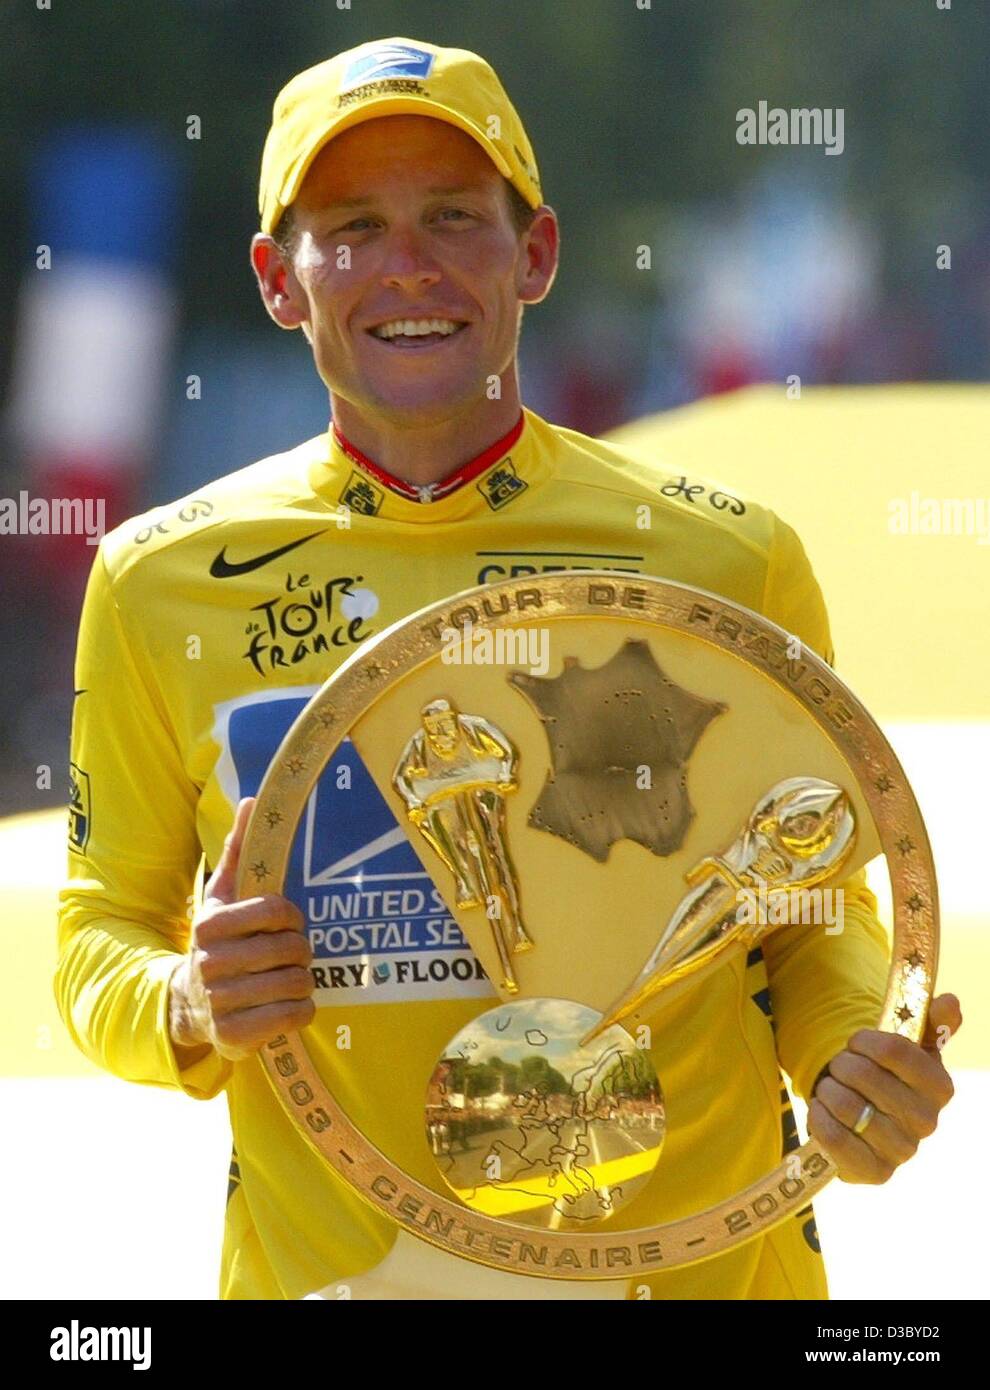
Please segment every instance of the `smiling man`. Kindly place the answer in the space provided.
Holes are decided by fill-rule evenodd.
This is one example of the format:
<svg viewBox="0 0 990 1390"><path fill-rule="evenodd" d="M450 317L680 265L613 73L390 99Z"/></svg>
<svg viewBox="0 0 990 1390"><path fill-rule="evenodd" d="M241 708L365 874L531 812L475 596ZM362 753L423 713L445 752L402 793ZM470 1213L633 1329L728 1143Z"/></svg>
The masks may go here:
<svg viewBox="0 0 990 1390"><path fill-rule="evenodd" d="M251 253L266 305L278 325L303 329L312 346L316 368L329 390L334 419L341 435L394 476L434 489L457 466L471 460L517 424L521 413L515 359L523 304L539 302L550 289L557 264L558 221L549 206L531 211L479 144L461 129L429 116L395 114L345 129L317 153L291 210L289 228L255 238Z"/></svg>
<svg viewBox="0 0 990 1390"><path fill-rule="evenodd" d="M495 578L585 567L662 576L711 590L763 613L831 661L826 608L796 534L770 512L705 480L680 478L543 419L521 405L516 360L522 312L550 291L558 261L558 218L543 201L535 157L519 118L493 71L478 55L398 37L362 45L296 76L278 96L265 149L252 263L267 310L280 327L303 330L328 393L332 424L318 437L224 477L105 536L90 577L80 631L71 755L75 805L60 919L56 998L71 1035L92 1059L118 1076L208 1099L225 1090L234 1137L221 1276L223 1298L297 1298L376 1268L388 1255L398 1232L319 1161L282 1110L254 1054L280 1030L306 1027L310 1053L360 1129L405 1170L430 1187L439 1179L422 1135L423 1086L444 1043L493 1002L493 989L351 744L345 741L318 783L282 896L233 899L237 860L253 796L284 735L315 689L368 637L427 604ZM886 940L862 872L845 884L845 929L838 937L796 925L732 960L691 997L691 1009L655 1041L657 1072L692 1109L641 1212L652 1223L703 1209L768 1171L796 1141L782 1067L811 1106L811 1122L850 1181L882 1182L914 1151L952 1092L931 1033L924 1048L874 1032L887 971ZM715 1260L647 1280L655 1298L815 1298L827 1291L811 1207L775 1230ZM951 1032L960 1020L950 997L934 1004L930 1023Z"/></svg>

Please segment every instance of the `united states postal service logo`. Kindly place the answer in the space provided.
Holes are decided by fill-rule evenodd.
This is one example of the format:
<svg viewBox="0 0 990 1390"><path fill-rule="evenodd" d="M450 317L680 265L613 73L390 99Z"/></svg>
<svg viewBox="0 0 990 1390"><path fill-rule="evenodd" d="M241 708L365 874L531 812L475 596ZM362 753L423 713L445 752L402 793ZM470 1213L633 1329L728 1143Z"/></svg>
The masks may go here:
<svg viewBox="0 0 990 1390"><path fill-rule="evenodd" d="M437 55L410 45L388 44L379 47L352 60L345 72L340 90L344 92L361 85L385 78L398 77L427 78Z"/></svg>
<svg viewBox="0 0 990 1390"><path fill-rule="evenodd" d="M306 918L317 1007L492 996L492 987L432 880L427 874L351 741L345 738L313 792L300 828L301 870L297 900Z"/></svg>
<svg viewBox="0 0 990 1390"><path fill-rule="evenodd" d="M350 739L346 737L330 759L309 798L291 850L283 892L302 910L313 955L311 969L316 1007L494 997L493 987L391 810ZM217 709L214 736L222 750L216 776L230 804L256 793L268 765L312 690L303 693L274 692L237 698Z"/></svg>

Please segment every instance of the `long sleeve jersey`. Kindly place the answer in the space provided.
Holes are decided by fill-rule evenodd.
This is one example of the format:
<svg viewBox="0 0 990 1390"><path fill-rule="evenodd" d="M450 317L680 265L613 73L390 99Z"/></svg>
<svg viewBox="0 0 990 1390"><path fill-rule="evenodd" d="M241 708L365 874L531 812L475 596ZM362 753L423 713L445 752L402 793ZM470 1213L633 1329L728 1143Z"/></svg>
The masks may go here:
<svg viewBox="0 0 990 1390"><path fill-rule="evenodd" d="M87 1057L119 1077L208 1099L225 1091L233 1137L220 1291L223 1298L297 1298L373 1268L390 1249L398 1227L361 1200L310 1148L282 1108L257 1056L233 1064L214 1052L180 1070L168 1035L168 989L209 869L216 864L239 798L255 793L286 731L312 694L367 638L429 603L494 579L586 568L656 576L705 588L767 616L831 663L832 651L825 605L799 539L774 513L703 478L685 478L523 410L519 428L430 500L396 492L345 449L332 430L209 484L108 532L97 551L84 602L75 671L68 876L60 895L56 997L65 1025ZM334 1093L361 1129L398 1164L438 1193L446 1190L422 1137L424 1085L444 1046L469 1020L497 1003L494 990L352 745L346 740L321 774L296 838L284 892L301 907L314 952L315 1020L306 1031L307 1046ZM855 1030L878 1019L887 971L887 940L862 870L845 883L843 934L797 925L778 930L752 951L730 950L721 968L678 999L652 1037L651 1056L668 1102L668 1135L655 1176L630 1207L633 1227L674 1220L728 1197L768 1171L798 1142L786 1081L803 1097ZM811 1204L775 1230L708 1262L637 1279L628 1296L667 1298L821 1298L828 1293Z"/></svg>

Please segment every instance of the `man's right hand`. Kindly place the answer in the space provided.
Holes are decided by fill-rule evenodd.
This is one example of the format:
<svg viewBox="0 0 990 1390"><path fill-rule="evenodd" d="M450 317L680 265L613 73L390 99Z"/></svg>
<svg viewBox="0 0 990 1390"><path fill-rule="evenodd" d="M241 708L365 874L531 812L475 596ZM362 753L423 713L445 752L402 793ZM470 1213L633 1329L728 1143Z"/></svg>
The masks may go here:
<svg viewBox="0 0 990 1390"><path fill-rule="evenodd" d="M300 910L286 898L272 894L235 901L235 886L238 858L254 798L245 798L239 803L233 828L225 841L221 858L205 889L203 904L192 925L190 948L171 977L169 1003L169 1031L180 1067L188 1066L214 1048L222 1057L238 1061L252 1055L263 1043L284 1030L298 1030L311 1022L315 1014L314 983L308 967L312 954Z"/></svg>

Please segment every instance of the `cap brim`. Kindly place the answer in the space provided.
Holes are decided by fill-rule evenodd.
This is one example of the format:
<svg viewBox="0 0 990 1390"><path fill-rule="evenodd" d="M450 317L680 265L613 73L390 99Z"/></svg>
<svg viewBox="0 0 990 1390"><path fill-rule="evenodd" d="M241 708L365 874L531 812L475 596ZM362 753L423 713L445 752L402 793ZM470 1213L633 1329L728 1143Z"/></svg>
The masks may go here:
<svg viewBox="0 0 990 1390"><path fill-rule="evenodd" d="M511 178L511 168L497 147L484 131L450 108L428 98L405 95L375 98L334 119L314 142L303 159L284 181L278 197L281 210L289 206L297 196L305 176L316 157L329 141L344 131L365 121L391 114L410 114L431 116L464 131L483 148L503 176Z"/></svg>

